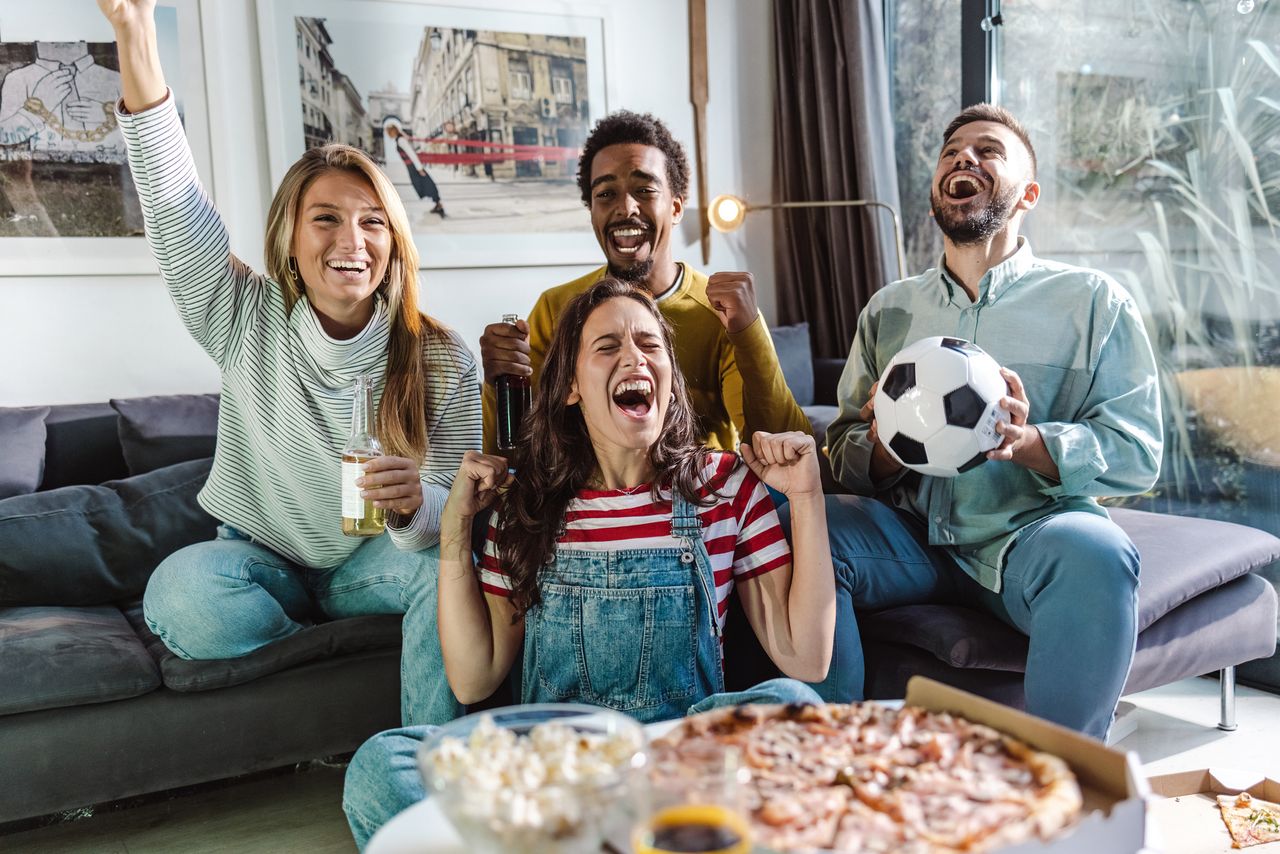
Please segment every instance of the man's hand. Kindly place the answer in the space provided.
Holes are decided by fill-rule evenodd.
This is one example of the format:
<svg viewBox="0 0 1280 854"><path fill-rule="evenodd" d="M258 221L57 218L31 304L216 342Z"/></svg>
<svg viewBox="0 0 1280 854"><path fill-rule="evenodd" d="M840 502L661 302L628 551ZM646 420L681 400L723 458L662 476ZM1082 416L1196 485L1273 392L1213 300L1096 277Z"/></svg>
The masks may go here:
<svg viewBox="0 0 1280 854"><path fill-rule="evenodd" d="M874 415L875 398L878 388L878 380L870 388L868 398L859 411L859 419L870 424L868 438L872 445L869 475L874 482L885 480L900 471L903 467L888 451L881 442L878 433L878 425Z"/></svg>
<svg viewBox="0 0 1280 854"><path fill-rule="evenodd" d="M371 459L363 464L364 474L354 482L361 490L361 498L374 501L374 506L394 511L405 517L412 516L423 503L422 485L417 464L408 458L386 455Z"/></svg>
<svg viewBox="0 0 1280 854"><path fill-rule="evenodd" d="M1021 379L1015 371L1001 367L1001 373L1007 383L1009 394L1000 401L1000 407L1010 413L1010 422L997 422L996 430L1002 437L1001 444L986 454L989 460L1011 461L1056 480L1060 475L1057 465L1050 454L1037 427L1028 423L1030 403Z"/></svg>
<svg viewBox="0 0 1280 854"><path fill-rule="evenodd" d="M740 332L756 320L758 313L752 275L746 272L716 272L709 277L706 293L711 305L728 332L735 333Z"/></svg>
<svg viewBox="0 0 1280 854"><path fill-rule="evenodd" d="M758 431L753 434L751 445L743 442L740 446L740 453L744 461L762 482L792 499L807 495L821 496L822 489L815 442L812 436L797 431L774 434Z"/></svg>
<svg viewBox="0 0 1280 854"><path fill-rule="evenodd" d="M529 328L527 322L522 319L513 324L499 322L486 326L480 340L480 346L485 382L493 383L499 375L533 376L529 342Z"/></svg>
<svg viewBox="0 0 1280 854"><path fill-rule="evenodd" d="M40 101L46 110L52 110L59 106L64 101L71 91L72 71L65 67L60 67L42 77L38 80L31 93L31 97Z"/></svg>

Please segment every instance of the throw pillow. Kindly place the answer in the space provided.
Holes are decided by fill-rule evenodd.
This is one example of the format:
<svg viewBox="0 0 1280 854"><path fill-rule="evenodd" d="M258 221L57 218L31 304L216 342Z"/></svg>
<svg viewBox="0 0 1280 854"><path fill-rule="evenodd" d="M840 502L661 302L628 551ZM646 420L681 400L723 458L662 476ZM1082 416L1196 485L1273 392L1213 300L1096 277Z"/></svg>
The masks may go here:
<svg viewBox="0 0 1280 854"><path fill-rule="evenodd" d="M0 499L31 493L38 489L44 474L46 433L45 420L50 407L0 408L0 435L3 439L4 453L0 455Z"/></svg>
<svg viewBox="0 0 1280 854"><path fill-rule="evenodd" d="M771 335L782 372L797 404L802 407L812 405L814 398L814 378L812 352L808 324L805 322L792 325L776 327L771 330Z"/></svg>
<svg viewBox="0 0 1280 854"><path fill-rule="evenodd" d="M0 605L52 605L87 606L104 604L142 594L149 576L162 559L183 546L213 538L217 523L196 503L196 495L206 479L213 461L206 459L180 463L138 476L96 485L69 486L0 501Z"/></svg>
<svg viewBox="0 0 1280 854"><path fill-rule="evenodd" d="M110 404L119 415L118 427L120 441L130 475L137 475L179 462L212 456L214 452L218 413L219 396L215 394L199 395L167 395L127 399L111 399Z"/></svg>

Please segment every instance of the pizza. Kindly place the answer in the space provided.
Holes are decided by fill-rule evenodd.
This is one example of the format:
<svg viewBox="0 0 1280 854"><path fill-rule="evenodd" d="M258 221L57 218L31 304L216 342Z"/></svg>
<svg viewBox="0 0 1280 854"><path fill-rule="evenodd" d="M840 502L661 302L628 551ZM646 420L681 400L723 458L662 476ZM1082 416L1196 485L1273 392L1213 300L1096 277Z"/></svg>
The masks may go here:
<svg viewBox="0 0 1280 854"><path fill-rule="evenodd" d="M1237 849L1270 842L1280 841L1280 805L1252 797L1248 792L1242 792L1237 795L1218 795L1217 800L1223 820L1232 838L1232 847Z"/></svg>
<svg viewBox="0 0 1280 854"><path fill-rule="evenodd" d="M675 779L698 773L698 765L724 761L724 747L734 748L750 775L743 798L757 844L779 851L822 849L853 852L942 852L986 852L1033 838L1047 839L1071 824L1081 812L1082 795L1074 775L1062 759L1033 749L993 729L950 714L909 707L895 709L871 702L845 705L741 706L711 711L686 719L650 746L654 780Z"/></svg>

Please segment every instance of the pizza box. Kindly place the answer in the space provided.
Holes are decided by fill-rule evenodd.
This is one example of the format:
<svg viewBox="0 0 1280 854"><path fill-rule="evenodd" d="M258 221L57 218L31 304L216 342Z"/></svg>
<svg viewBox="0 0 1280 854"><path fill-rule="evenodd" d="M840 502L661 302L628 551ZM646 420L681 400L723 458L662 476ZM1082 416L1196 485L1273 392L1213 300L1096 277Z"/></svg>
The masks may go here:
<svg viewBox="0 0 1280 854"><path fill-rule="evenodd" d="M1245 790L1254 797L1273 802L1280 802L1280 781L1227 769L1199 769L1151 777L1149 782L1153 795L1149 808L1149 816L1154 844L1165 854L1210 854L1235 851L1216 800L1218 794L1236 794ZM1268 844L1256 847L1258 853L1276 850L1280 845Z"/></svg>
<svg viewBox="0 0 1280 854"><path fill-rule="evenodd" d="M1083 793L1084 813L1074 827L1051 841L1033 841L1001 849L1002 854L1132 854L1144 848L1146 806L1151 790L1143 775L1136 755L1110 749L1100 742L1058 725L924 677L916 676L908 682L905 703L932 711L952 712L1010 735L1037 749L1063 758L1076 774Z"/></svg>

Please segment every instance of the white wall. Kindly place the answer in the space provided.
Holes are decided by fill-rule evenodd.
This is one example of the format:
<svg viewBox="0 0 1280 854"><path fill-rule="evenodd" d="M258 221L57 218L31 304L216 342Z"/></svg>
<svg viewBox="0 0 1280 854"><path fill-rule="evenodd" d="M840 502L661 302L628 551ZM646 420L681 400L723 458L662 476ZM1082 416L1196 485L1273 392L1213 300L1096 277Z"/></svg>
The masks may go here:
<svg viewBox="0 0 1280 854"><path fill-rule="evenodd" d="M0 406L85 402L142 395L217 390L216 367L185 334L158 276L4 277L0 258ZM202 0L213 149L222 153L214 161L224 167L209 179L231 234L233 250L252 265L261 268L261 237L270 191L266 154L266 129L257 45L256 17L252 0ZM750 199L768 199L772 182L772 29L770 0L708 0L710 99L708 107L708 186L710 195L733 191ZM689 96L687 4L684 0L650 0L640 3L606 0L612 27L605 35L611 107L654 112L692 152L693 119ZM590 267L544 267L425 270L423 309L458 330L475 349L483 326L507 311L527 312L542 289L580 275ZM767 215L757 215L733 235L714 234L709 269L746 269L755 273L761 306L767 318L774 320L772 228ZM696 216L688 216L676 236L676 256L702 267ZM557 4L557 10L572 14L574 3Z"/></svg>

